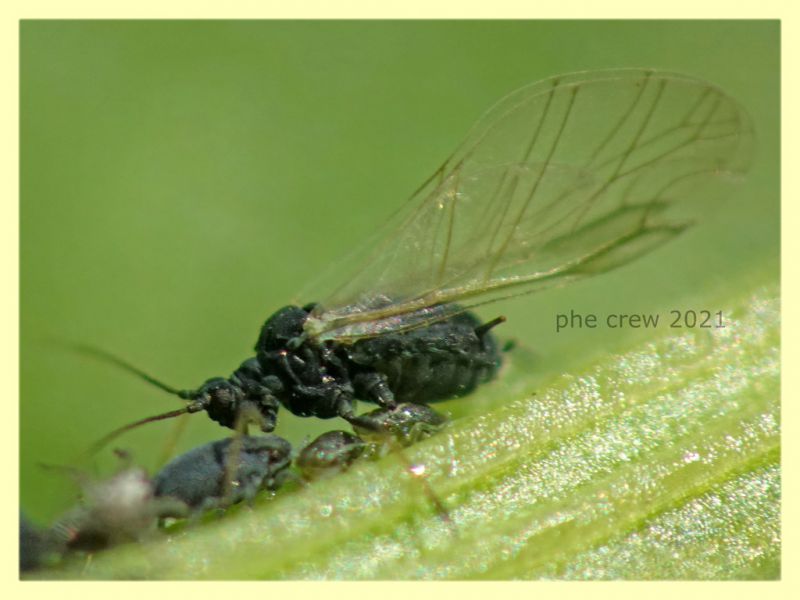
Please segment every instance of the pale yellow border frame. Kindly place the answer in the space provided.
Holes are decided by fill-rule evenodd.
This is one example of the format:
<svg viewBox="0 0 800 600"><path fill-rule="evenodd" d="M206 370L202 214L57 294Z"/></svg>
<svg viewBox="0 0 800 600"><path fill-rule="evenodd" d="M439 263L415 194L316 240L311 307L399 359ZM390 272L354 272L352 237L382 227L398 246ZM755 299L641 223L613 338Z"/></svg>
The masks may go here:
<svg viewBox="0 0 800 600"><path fill-rule="evenodd" d="M160 0L78 1L74 2L6 0L2 13L2 103L2 135L5 151L1 165L5 200L0 203L0 262L5 289L2 298L2 339L0 361L5 393L0 454L3 458L3 479L10 488L0 498L2 509L2 584L5 597L89 598L114 596L116 600L144 593L169 598L190 595L193 599L262 597L287 598L320 597L369 598L379 593L382 600L406 599L410 593L419 599L447 594L464 598L494 594L501 598L593 597L671 598L689 595L705 597L743 595L800 597L798 537L798 443L798 381L800 377L797 320L800 297L798 282L800 251L797 166L800 162L797 146L800 71L797 66L799 0L672 0L660 3L626 0L583 1L575 0L340 0L266 1L228 0L224 3L199 0L181 2ZM18 382L19 316L18 104L19 20L25 18L311 18L320 18L682 18L697 19L748 18L781 19L782 59L782 150L782 185L783 405L783 509L783 573L781 582L727 583L314 583L255 582L251 583L143 583L19 582L17 557L18 521Z"/></svg>

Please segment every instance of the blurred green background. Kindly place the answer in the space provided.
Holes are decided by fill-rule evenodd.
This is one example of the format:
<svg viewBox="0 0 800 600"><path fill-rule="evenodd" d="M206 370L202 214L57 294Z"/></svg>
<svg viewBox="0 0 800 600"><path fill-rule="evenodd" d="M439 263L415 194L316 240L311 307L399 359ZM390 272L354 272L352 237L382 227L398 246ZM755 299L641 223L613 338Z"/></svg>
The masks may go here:
<svg viewBox="0 0 800 600"><path fill-rule="evenodd" d="M517 338L532 386L646 331L597 329L554 332L556 312L652 312L688 308L715 310L703 301L736 290L743 278L774 280L779 277L779 25L777 21L636 22L542 21L379 22L363 21L134 22L28 21L21 24L21 506L37 521L53 519L73 501L76 491L69 479L40 468L38 463L69 464L89 443L120 424L180 406L177 400L114 368L58 348L59 341L78 341L111 350L173 385L192 388L211 376L229 374L251 351L262 321L278 308L296 299L296 292L387 217L448 156L482 112L503 95L527 83L563 72L614 67L649 67L684 72L716 83L744 105L754 119L758 148L751 174L700 226L646 258L606 276L487 308L485 316L507 315L509 322L498 334ZM131 433L116 443L152 469L174 424L161 422ZM296 418L282 411L277 432L296 442L343 423ZM228 434L202 415L190 418L178 451ZM479 398L447 403L443 408L456 416L481 407ZM114 467L108 451L98 462L101 473Z"/></svg>

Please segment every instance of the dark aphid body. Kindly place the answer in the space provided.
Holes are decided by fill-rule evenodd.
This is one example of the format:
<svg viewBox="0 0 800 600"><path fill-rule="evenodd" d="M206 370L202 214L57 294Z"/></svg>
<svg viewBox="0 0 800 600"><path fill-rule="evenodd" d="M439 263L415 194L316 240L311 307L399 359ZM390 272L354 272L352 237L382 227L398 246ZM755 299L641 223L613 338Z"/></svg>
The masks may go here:
<svg viewBox="0 0 800 600"><path fill-rule="evenodd" d="M470 393L478 385L492 378L501 362L498 346L488 327L481 324L473 314L464 312L424 327L362 339L350 344L333 341L320 342L304 334L304 325L313 306L303 308L290 306L277 311L263 326L255 348L257 356L243 363L229 379L216 378L209 380L196 391L187 393L191 401L189 412L206 410L211 418L226 427L235 428L239 418L255 421L265 433L274 430L279 403L296 415L323 418L341 417L351 422L355 419L355 401L360 400L377 404L383 408L392 408L401 402L425 403L449 399Z"/></svg>
<svg viewBox="0 0 800 600"><path fill-rule="evenodd" d="M159 519L170 517L188 517L214 507L221 507L252 498L262 489L276 489L282 482L291 463L291 448L288 442L275 435L256 437L245 436L208 443L185 453L168 464L151 480L142 468L132 467L124 468L108 479L93 481L83 474L76 472L82 487L81 502L65 514L47 531L39 531L22 518L20 527L21 569L34 568L49 557L59 556L69 551L96 551L126 542L141 540L156 531Z"/></svg>
<svg viewBox="0 0 800 600"><path fill-rule="evenodd" d="M252 499L261 489L275 489L280 486L291 463L291 447L287 441L275 435L268 436L228 438L206 444L189 451L170 462L154 477L153 484L155 497L178 500L193 510L203 510ZM227 472L230 467L230 480Z"/></svg>
<svg viewBox="0 0 800 600"><path fill-rule="evenodd" d="M360 435L387 434L405 446L437 430L444 420L425 404L466 395L496 374L502 359L491 330L502 318L482 324L467 310L491 302L604 273L624 265L674 239L693 223L693 207L717 187L745 172L750 161L753 133L747 112L715 86L684 75L649 70L626 69L562 75L523 87L500 101L480 119L462 144L420 188L362 255L348 260L337 286L321 291L320 304L279 309L264 323L255 347L256 356L243 362L229 378L212 378L195 390L176 390L107 353L92 351L187 401L186 407L137 421L106 435L96 448L123 432L149 422L204 410L218 424L236 430L240 436L196 449L169 464L156 478L156 493L195 508L249 498L260 488L273 486L290 461L288 444L269 436L261 441L244 436L251 424L272 433L280 405L300 416L346 419ZM316 440L301 456L309 468L347 466L360 453L358 440L340 433ZM357 399L378 405L377 411L356 415ZM446 520L447 511L427 486L429 497ZM370 440L368 448L387 447Z"/></svg>

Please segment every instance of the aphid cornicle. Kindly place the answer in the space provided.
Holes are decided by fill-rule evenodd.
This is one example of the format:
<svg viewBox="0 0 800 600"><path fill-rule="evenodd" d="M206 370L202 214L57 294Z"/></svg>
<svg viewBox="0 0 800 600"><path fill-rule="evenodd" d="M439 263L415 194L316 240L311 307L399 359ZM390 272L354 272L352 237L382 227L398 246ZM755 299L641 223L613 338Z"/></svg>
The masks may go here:
<svg viewBox="0 0 800 600"><path fill-rule="evenodd" d="M363 400L391 410L400 402L428 403L464 395L496 374L501 358L490 329L503 319L482 323L467 310L492 301L605 272L641 256L678 235L691 224L693 201L702 199L713 185L747 169L753 130L744 109L714 85L681 74L629 69L563 75L526 86L502 99L481 118L455 153L427 180L360 258L347 261L341 287L316 297L319 303L281 308L262 326L253 358L246 360L230 377L210 379L197 389L180 391L158 384L188 401L186 408L139 421L114 432L111 436L146 422L202 410L224 427L240 428L251 422L265 432L273 431L280 404L299 416L343 417L356 425L355 400Z"/></svg>

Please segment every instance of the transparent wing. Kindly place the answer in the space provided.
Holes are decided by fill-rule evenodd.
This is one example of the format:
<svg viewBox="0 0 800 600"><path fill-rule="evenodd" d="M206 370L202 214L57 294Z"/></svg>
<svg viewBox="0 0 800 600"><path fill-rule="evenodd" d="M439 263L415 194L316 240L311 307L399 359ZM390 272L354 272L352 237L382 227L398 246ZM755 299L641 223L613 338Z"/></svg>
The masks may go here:
<svg viewBox="0 0 800 600"><path fill-rule="evenodd" d="M428 324L471 306L604 272L630 261L678 235L691 223L675 216L693 216L693 209L715 186L747 170L752 146L752 126L743 108L713 85L687 76L643 70L621 70L571 74L534 83L507 96L482 116L461 146L418 191L381 234L364 261L347 261L354 266L342 285L317 305L305 327L310 336L347 342Z"/></svg>

